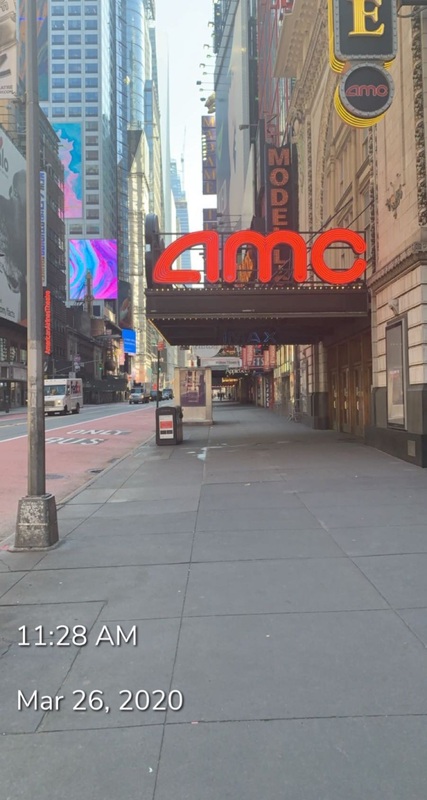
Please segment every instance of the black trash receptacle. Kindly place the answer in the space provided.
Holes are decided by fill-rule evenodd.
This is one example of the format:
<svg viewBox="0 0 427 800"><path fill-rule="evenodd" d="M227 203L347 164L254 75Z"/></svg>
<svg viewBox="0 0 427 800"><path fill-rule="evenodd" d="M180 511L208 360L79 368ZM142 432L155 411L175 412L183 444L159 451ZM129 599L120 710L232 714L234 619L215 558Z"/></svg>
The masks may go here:
<svg viewBox="0 0 427 800"><path fill-rule="evenodd" d="M174 445L183 442L183 430L182 421L183 415L181 406L164 406L156 409L156 445Z"/></svg>

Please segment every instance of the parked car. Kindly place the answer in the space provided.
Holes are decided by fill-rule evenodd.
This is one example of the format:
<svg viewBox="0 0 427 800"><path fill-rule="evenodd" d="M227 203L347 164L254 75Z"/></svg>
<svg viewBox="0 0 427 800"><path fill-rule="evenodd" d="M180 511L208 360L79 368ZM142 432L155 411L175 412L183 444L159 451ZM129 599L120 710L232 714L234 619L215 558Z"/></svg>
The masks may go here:
<svg viewBox="0 0 427 800"><path fill-rule="evenodd" d="M129 404L149 403L150 397L146 392L143 387L135 387L131 392L129 396Z"/></svg>
<svg viewBox="0 0 427 800"><path fill-rule="evenodd" d="M162 400L169 400L173 399L173 392L171 388L166 388L162 390Z"/></svg>

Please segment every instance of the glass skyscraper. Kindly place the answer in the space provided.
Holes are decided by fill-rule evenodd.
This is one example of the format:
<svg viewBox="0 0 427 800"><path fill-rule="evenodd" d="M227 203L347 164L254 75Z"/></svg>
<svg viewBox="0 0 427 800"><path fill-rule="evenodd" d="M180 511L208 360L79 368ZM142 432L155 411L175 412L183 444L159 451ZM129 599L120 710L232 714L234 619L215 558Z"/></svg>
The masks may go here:
<svg viewBox="0 0 427 800"><path fill-rule="evenodd" d="M171 173L171 185L174 198L179 226L179 233L184 233L189 232L189 225L188 208L185 191L182 185L181 178L179 174L176 160L172 159L170 167ZM191 269L191 260L190 251L186 250L181 257L181 269Z"/></svg>
<svg viewBox="0 0 427 800"><path fill-rule="evenodd" d="M117 125L120 106L117 84L118 67L116 54L117 28L120 17L116 0L93 0L89 2L73 2L69 0L50 0L48 12L48 50L50 66L44 100L41 96L40 104L60 139L60 154L64 165L65 203L65 215L67 239L92 238L116 239L118 235L119 201L124 204L123 189L117 176L117 166L124 154L118 149L118 136L123 147L123 120Z"/></svg>

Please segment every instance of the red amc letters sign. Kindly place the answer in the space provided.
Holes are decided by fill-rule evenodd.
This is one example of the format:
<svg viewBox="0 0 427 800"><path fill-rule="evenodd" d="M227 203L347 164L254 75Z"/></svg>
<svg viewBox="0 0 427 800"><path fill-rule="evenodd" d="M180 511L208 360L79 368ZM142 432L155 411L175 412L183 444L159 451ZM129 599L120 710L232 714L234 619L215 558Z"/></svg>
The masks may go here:
<svg viewBox="0 0 427 800"><path fill-rule="evenodd" d="M224 283L234 283L237 279L237 252L243 245L251 245L258 251L258 280L263 283L269 283L272 279L272 255L274 248L280 245L287 245L293 250L294 280L299 283L304 283L307 279L307 267L308 255L307 246L302 236L294 231L286 230L279 230L264 236L256 231L246 230L234 233L225 241L222 268L222 275ZM311 247L311 264L316 275L324 282L335 285L344 285L354 282L363 275L367 266L366 260L360 257L366 252L366 242L357 232L343 228L335 228L319 235ZM214 231L202 231L184 235L172 243L162 252L153 270L153 282L163 284L193 284L201 282L201 273L196 270L172 270L172 264L186 249L203 245L206 249L206 280L212 284L220 280L220 265L219 234ZM348 245L352 250L355 257L353 264L349 269L342 271L333 270L326 264L324 258L325 250L330 246L337 243Z"/></svg>

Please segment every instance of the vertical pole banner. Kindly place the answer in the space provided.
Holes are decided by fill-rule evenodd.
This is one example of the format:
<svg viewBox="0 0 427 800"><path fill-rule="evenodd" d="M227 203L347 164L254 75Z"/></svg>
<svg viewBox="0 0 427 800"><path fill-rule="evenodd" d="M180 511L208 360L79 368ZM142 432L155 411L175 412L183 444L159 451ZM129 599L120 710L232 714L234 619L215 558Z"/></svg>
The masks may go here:
<svg viewBox="0 0 427 800"><path fill-rule="evenodd" d="M265 349L263 352L263 367L264 371L268 371L270 368L270 366L269 349Z"/></svg>
<svg viewBox="0 0 427 800"><path fill-rule="evenodd" d="M40 218L41 240L41 262L42 282L42 286L46 288L47 282L47 237L46 233L47 227L47 175L45 171L40 171Z"/></svg>
<svg viewBox="0 0 427 800"><path fill-rule="evenodd" d="M276 366L276 345L270 345L269 348L269 354L270 368L275 368Z"/></svg>

